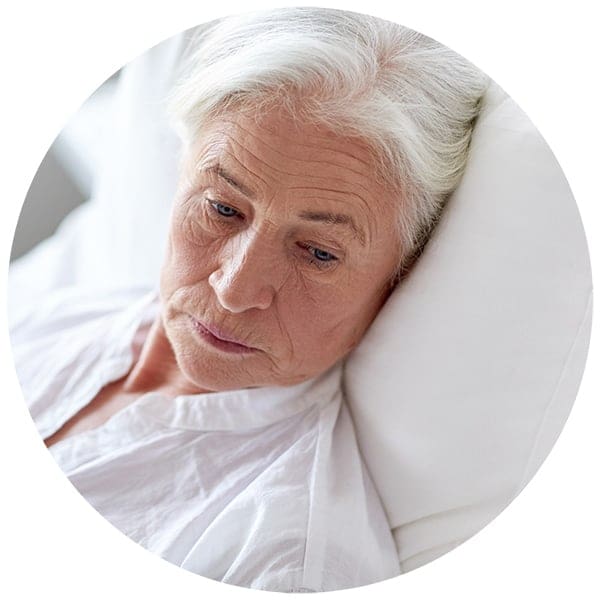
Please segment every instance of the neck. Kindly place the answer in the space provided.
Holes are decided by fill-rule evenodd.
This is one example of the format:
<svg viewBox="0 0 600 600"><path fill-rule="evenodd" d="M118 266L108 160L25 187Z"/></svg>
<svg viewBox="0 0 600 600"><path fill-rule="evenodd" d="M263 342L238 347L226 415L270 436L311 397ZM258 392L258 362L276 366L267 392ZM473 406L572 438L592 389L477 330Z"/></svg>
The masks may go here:
<svg viewBox="0 0 600 600"><path fill-rule="evenodd" d="M174 353L163 326L161 315L159 314L151 326L145 340L134 340L143 344L138 359L124 381L124 391L130 393L145 393L153 391L160 391L173 396L203 393L207 391L196 385L187 378L181 370L178 364Z"/></svg>

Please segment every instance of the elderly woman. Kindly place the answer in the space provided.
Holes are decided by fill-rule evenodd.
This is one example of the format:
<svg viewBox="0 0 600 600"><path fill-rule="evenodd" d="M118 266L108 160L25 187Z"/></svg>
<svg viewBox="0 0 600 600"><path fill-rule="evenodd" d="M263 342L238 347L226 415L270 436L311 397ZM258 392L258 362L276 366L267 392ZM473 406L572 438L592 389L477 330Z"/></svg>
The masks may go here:
<svg viewBox="0 0 600 600"><path fill-rule="evenodd" d="M357 345L394 286L418 254L464 168L472 126L486 82L481 73L457 55L429 39L397 25L361 15L321 9L285 9L222 20L204 28L194 41L170 105L183 141L182 165L159 289L148 294L129 289L103 303L80 294L45 303L12 331L18 373L33 417L52 454L78 490L107 519L136 542L179 566L224 582L276 591L327 591L370 583L399 574L397 553L380 500L361 458L341 386L343 359Z"/></svg>

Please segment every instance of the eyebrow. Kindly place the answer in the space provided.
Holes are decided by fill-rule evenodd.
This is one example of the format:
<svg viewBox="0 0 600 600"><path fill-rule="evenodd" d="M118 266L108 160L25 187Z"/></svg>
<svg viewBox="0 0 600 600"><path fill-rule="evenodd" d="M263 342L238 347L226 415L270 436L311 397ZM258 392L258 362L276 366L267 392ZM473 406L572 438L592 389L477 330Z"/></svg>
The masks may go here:
<svg viewBox="0 0 600 600"><path fill-rule="evenodd" d="M353 230L362 245L365 245L366 236L363 229L359 227L350 215L329 212L311 211L304 211L299 214L299 217L305 220L313 222L320 222L332 225L347 225Z"/></svg>
<svg viewBox="0 0 600 600"><path fill-rule="evenodd" d="M254 193L248 188L235 179L231 174L224 169L221 165L217 164L212 166L207 169L207 172L215 174L217 176L249 198L254 198Z"/></svg>

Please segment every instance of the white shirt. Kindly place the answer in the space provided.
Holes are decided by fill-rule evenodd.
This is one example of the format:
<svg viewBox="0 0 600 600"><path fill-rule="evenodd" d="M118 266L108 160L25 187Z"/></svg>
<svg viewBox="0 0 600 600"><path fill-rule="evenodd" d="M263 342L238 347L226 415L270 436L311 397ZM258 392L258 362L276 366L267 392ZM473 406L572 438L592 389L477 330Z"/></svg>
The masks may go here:
<svg viewBox="0 0 600 600"><path fill-rule="evenodd" d="M274 387L181 396L171 400L157 392L143 395L98 427L66 438L50 447L52 455L80 493L110 522L139 544L173 563L191 571L223 582L270 591L328 591L367 584L400 574L398 556L382 505L359 454L351 418L341 393L341 366L337 366L318 378L290 387ZM155 291L141 296L139 290L88 296L66 290L44 299L43 305L18 315L11 334L17 371L31 415L45 440L95 397L106 384L127 374L139 353L133 343L135 334L148 329L160 308Z"/></svg>

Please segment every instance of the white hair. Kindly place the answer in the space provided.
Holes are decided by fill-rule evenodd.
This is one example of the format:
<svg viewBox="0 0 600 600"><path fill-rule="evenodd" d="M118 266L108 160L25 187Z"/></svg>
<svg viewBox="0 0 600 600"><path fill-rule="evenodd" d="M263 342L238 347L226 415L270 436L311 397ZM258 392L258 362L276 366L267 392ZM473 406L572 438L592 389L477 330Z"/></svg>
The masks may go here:
<svg viewBox="0 0 600 600"><path fill-rule="evenodd" d="M225 18L200 27L192 41L181 80L175 87L169 101L169 109L185 145L202 136L202 127L208 120L232 111L248 110L261 111L276 104L287 108L293 117L326 126L335 132L362 140L374 152L377 177L392 187L398 198L398 227L401 249L399 275L411 263L420 251L436 222L447 197L457 186L465 166L471 133L488 80L484 74L455 52L427 37L405 27L373 17L339 10L303 7L274 9Z"/></svg>

